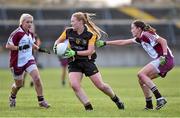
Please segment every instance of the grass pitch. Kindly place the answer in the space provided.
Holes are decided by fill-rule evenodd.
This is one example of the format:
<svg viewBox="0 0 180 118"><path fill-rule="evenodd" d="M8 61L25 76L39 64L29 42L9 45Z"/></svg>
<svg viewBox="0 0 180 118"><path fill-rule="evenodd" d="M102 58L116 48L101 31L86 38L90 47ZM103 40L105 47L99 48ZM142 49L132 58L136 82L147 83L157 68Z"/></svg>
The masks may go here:
<svg viewBox="0 0 180 118"><path fill-rule="evenodd" d="M65 87L61 86L60 75L60 69L44 69L40 71L41 77L43 82L44 92L45 99L51 104L51 108L47 109L39 108L38 105L35 90L29 86L30 77L28 76L26 79L25 87L20 90L17 96L17 101L16 108L9 108L8 103L8 98L13 80L9 70L0 70L0 117L180 117L180 80L179 76L180 72L180 67L175 67L172 71L168 73L167 77L164 79L157 78L155 82L160 91L161 91L162 95L166 97L168 102L166 106L160 110L145 111L143 109L145 105L143 94L138 83L136 74L140 68L101 68L99 69L102 74L104 82L108 83L113 89L118 96L122 99L125 104L125 110L118 110L114 103L110 99L110 98L94 87L91 81L86 77L82 80L82 85L86 92L94 108L93 112L87 112L77 98L72 90L69 86L67 78ZM153 97L154 106L157 104Z"/></svg>

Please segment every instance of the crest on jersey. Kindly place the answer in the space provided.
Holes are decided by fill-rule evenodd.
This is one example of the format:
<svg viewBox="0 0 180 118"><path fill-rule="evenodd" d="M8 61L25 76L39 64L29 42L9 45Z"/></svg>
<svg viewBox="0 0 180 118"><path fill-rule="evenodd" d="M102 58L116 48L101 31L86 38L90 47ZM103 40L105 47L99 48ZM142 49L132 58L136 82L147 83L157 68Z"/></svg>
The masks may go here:
<svg viewBox="0 0 180 118"><path fill-rule="evenodd" d="M76 39L76 44L80 44L81 43L81 39L77 38Z"/></svg>

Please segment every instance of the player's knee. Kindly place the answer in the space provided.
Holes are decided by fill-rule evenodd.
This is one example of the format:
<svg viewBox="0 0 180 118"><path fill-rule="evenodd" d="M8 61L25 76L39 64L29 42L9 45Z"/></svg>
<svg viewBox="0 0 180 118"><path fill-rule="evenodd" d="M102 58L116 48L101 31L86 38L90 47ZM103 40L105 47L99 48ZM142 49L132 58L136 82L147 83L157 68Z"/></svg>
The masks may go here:
<svg viewBox="0 0 180 118"><path fill-rule="evenodd" d="M138 76L140 82L145 82L146 80L147 75L145 73L141 72L139 72L137 76Z"/></svg>
<svg viewBox="0 0 180 118"><path fill-rule="evenodd" d="M15 82L12 86L12 88L21 89L19 88L23 87L23 82L22 82L15 84Z"/></svg>
<svg viewBox="0 0 180 118"><path fill-rule="evenodd" d="M107 84L103 83L99 85L98 84L97 88L103 91L108 89L109 87Z"/></svg>
<svg viewBox="0 0 180 118"><path fill-rule="evenodd" d="M24 84L20 84L15 86L17 87L15 88L19 89L24 86L22 85Z"/></svg>
<svg viewBox="0 0 180 118"><path fill-rule="evenodd" d="M36 81L40 81L40 76L37 75L33 77L33 80Z"/></svg>
<svg viewBox="0 0 180 118"><path fill-rule="evenodd" d="M144 83L143 83L141 79L138 79L139 84L140 84L142 87Z"/></svg>
<svg viewBox="0 0 180 118"><path fill-rule="evenodd" d="M141 72L138 72L137 77L138 75L138 77L140 81L143 77L145 75Z"/></svg>
<svg viewBox="0 0 180 118"><path fill-rule="evenodd" d="M23 87L23 85L19 86L16 88L19 89Z"/></svg>
<svg viewBox="0 0 180 118"><path fill-rule="evenodd" d="M80 89L80 85L75 84L71 83L70 85L73 90L75 91L79 91Z"/></svg>
<svg viewBox="0 0 180 118"><path fill-rule="evenodd" d="M37 86L41 86L41 82L39 77L38 79L34 79L34 84Z"/></svg>

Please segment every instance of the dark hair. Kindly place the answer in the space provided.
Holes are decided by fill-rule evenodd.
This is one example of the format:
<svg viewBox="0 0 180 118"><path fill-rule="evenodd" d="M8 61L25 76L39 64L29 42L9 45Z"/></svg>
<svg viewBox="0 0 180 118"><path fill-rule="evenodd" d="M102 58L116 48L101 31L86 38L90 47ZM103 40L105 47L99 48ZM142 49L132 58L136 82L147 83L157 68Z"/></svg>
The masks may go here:
<svg viewBox="0 0 180 118"><path fill-rule="evenodd" d="M144 23L144 22L139 20L135 20L133 23L135 26L141 28L143 31L147 31L156 32L156 29L155 29L148 24Z"/></svg>

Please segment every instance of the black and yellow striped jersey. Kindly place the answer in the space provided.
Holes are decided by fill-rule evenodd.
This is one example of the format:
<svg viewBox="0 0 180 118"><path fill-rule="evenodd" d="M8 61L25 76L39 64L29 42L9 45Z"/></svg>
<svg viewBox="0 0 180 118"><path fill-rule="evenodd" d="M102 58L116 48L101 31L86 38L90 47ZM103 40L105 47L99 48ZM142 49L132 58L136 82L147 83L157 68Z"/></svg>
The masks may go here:
<svg viewBox="0 0 180 118"><path fill-rule="evenodd" d="M95 45L95 43L97 39L97 35L86 26L85 27L85 28L83 32L83 33L80 34L80 35L70 27L71 28L66 28L59 38L61 41L62 43L63 41L68 39L69 41L69 46L72 50L77 51L81 51L86 50L88 49L88 45ZM86 57L87 59L87 56L78 56L77 54L76 58L84 58Z"/></svg>

